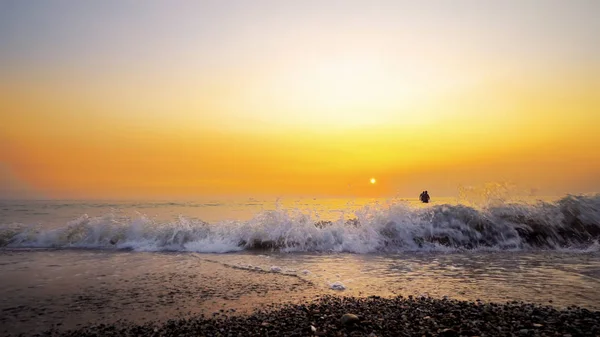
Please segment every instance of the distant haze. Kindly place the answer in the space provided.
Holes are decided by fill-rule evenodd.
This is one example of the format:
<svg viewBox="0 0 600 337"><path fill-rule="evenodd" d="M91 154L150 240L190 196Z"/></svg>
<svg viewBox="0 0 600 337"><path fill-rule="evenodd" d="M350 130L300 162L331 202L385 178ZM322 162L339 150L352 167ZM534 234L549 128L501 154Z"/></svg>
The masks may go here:
<svg viewBox="0 0 600 337"><path fill-rule="evenodd" d="M0 1L0 198L183 198L221 196L308 196L357 197L416 196L426 188L434 196L454 196L461 186L476 186L491 182L514 184L520 190L549 195L600 191L600 10L600 1L507 0L503 1L245 1L46 1Z"/></svg>

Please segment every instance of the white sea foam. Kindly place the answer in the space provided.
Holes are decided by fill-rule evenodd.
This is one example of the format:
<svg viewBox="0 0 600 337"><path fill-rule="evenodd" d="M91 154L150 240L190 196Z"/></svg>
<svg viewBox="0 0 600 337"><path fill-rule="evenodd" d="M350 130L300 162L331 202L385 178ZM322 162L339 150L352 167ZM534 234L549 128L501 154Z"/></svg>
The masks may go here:
<svg viewBox="0 0 600 337"><path fill-rule="evenodd" d="M313 214L294 209L280 209L261 212L248 221L224 221L211 224L182 216L171 222L158 221L141 214L134 218L114 216L113 212L99 217L82 216L57 229L46 229L41 226L29 226L17 223L0 225L0 247L32 247L126 249L141 251L181 251L211 253L221 253L252 249L277 250L288 252L302 251L367 253L423 250L446 251L473 249L495 250L544 249L579 249L585 251L598 251L600 234L600 196L568 196L554 203L522 204L503 204L481 208L474 208L463 205L436 205L420 208L401 203L367 206L354 212L354 220L321 221Z"/></svg>

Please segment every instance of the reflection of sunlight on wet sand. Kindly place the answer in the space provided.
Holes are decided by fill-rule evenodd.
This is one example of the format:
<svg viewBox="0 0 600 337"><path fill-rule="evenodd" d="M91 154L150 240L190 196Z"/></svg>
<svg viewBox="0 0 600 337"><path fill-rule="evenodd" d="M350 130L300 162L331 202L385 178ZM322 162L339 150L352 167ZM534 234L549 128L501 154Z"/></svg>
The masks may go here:
<svg viewBox="0 0 600 337"><path fill-rule="evenodd" d="M248 313L260 307L276 303L305 300L316 293L310 283L300 278L267 271L250 271L231 267L225 264L199 259L192 254L156 254L90 251L40 251L11 252L3 256L3 281L0 285L3 300L0 304L0 310L17 307L17 311L12 314L28 324L9 322L21 326L16 329L32 330L31 321L35 319L36 325L49 327L55 322L61 322L65 328L75 328L79 323L101 321L108 324L122 318L138 322L196 314L210 315L215 312ZM37 317L40 311L45 313L43 317Z"/></svg>
<svg viewBox="0 0 600 337"><path fill-rule="evenodd" d="M600 293L600 278L588 276L590 270L600 271L600 262L583 254L543 253L512 253L508 252L478 253L410 253L391 256L339 254L334 255L312 254L278 254L270 256L260 255L215 256L219 260L244 261L267 265L275 264L296 270L310 270L309 274L301 276L314 283L323 293L341 293L329 287L336 282L341 282L346 288L341 295L365 296L424 295L440 298L447 296L451 298L472 301L479 299L486 301L503 302L516 300L561 306L578 305L599 309ZM578 263L581 259L586 263ZM560 256L560 262L555 261Z"/></svg>
<svg viewBox="0 0 600 337"><path fill-rule="evenodd" d="M77 323L97 321L108 323L119 318L141 321L183 315L220 313L241 314L273 304L306 302L325 294L348 296L417 296L444 297L472 301L479 299L486 302L520 301L554 305L560 307L576 305L599 310L600 296L600 261L597 254L546 252L531 253L521 252L407 253L394 255L243 253L227 254L111 252L70 250L13 251L3 256L3 279L0 290L4 297L0 310L17 307L17 317L25 321L38 318L39 309L45 312L43 320L38 320L40 326L62 320L67 327L75 327ZM32 329L14 321L18 329Z"/></svg>

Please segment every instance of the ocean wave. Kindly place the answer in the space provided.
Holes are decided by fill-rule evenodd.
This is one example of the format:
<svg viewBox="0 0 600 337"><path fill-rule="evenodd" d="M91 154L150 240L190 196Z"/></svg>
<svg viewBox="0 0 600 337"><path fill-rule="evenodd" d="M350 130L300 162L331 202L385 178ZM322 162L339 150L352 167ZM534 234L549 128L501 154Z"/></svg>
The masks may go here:
<svg viewBox="0 0 600 337"><path fill-rule="evenodd" d="M210 223L181 216L172 222L160 222L141 215L136 218L119 217L111 213L100 217L82 216L57 229L45 229L41 226L29 226L17 223L0 225L0 247L123 249L142 251L180 251L220 253L247 250L261 250L364 253L439 250L447 251L477 249L492 250L559 249L571 248L587 250L597 250L600 237L600 195L586 196L569 195L555 202L540 202L536 204L512 203L476 208L461 204L434 205L427 207L415 207L403 202L384 205L374 204L352 212L355 216L352 220L320 221L312 213L293 208L259 212L249 221L227 221Z"/></svg>

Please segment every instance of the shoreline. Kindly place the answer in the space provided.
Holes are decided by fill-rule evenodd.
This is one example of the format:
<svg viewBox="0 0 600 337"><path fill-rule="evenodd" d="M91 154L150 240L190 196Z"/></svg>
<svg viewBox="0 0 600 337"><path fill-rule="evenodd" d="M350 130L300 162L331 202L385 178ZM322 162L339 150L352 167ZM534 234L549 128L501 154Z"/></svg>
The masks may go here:
<svg viewBox="0 0 600 337"><path fill-rule="evenodd" d="M3 274L0 290L4 300L0 305L0 335L38 335L54 327L54 336L77 330L82 335L103 324L103 329L142 329L149 324L164 334L187 335L182 326L205 324L207 329L221 324L253 326L254 321L272 316L294 325L294 331L282 330L285 334L306 328L306 321L294 321L295 317L302 317L301 307L321 306L327 317L310 323L320 332L339 331L337 323L344 312L367 316L373 313L382 314L365 320L399 321L393 313L403 306L411 307L419 313L431 306L427 301L411 304L424 296L439 307L430 314L412 318L409 322L448 311L450 300L484 304L484 307L465 307L467 311L485 309L485 305L519 300L546 312L567 312L576 305L582 313L598 311L600 264L597 254L515 254L511 253L479 254L404 254L399 256L336 254L329 255L313 254L207 254L155 253L54 250L37 252L0 252ZM367 324L361 333L380 335L399 327L390 326L374 327ZM376 301L370 308L356 310L364 301ZM262 331L263 326L255 326L253 331ZM397 305L400 298L409 302ZM431 327L431 335L439 333ZM600 317L594 316L599 327ZM271 312L261 314L256 309ZM278 325L267 321L274 329ZM214 320L229 319L226 323ZM339 302L348 297L348 303ZM327 324L319 326L321 320Z"/></svg>

